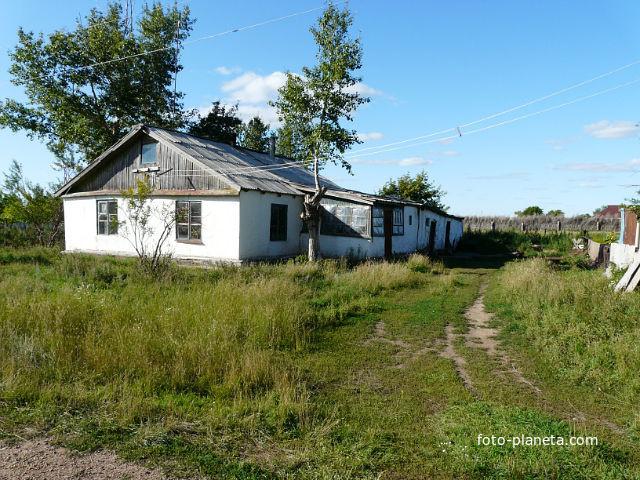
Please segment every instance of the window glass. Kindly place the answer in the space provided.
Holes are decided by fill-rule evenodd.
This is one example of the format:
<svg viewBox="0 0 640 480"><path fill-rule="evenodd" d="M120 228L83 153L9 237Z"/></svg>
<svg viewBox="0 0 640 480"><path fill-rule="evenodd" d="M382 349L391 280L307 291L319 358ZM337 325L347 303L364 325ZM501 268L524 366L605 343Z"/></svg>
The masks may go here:
<svg viewBox="0 0 640 480"><path fill-rule="evenodd" d="M288 206L281 204L271 204L270 234L270 241L287 241L287 218Z"/></svg>
<svg viewBox="0 0 640 480"><path fill-rule="evenodd" d="M142 145L141 164L156 163L156 143L143 143Z"/></svg>
<svg viewBox="0 0 640 480"><path fill-rule="evenodd" d="M322 207L321 230L321 234L326 235L364 237L370 237L371 211L370 206L329 199L326 199L321 202Z"/></svg>
<svg viewBox="0 0 640 480"><path fill-rule="evenodd" d="M115 200L97 200L97 233L100 235L108 235L117 234L118 230L117 201Z"/></svg>
<svg viewBox="0 0 640 480"><path fill-rule="evenodd" d="M201 214L202 208L201 201L176 201L176 236L177 240L201 240L202 218Z"/></svg>

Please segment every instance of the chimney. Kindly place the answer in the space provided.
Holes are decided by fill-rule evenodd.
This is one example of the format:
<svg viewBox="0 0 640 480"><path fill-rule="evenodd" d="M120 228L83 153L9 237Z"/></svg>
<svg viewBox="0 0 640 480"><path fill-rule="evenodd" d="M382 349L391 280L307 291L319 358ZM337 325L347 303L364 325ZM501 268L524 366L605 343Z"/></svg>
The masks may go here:
<svg viewBox="0 0 640 480"><path fill-rule="evenodd" d="M274 158L275 157L276 143L276 135L272 134L269 139L269 154L270 158Z"/></svg>

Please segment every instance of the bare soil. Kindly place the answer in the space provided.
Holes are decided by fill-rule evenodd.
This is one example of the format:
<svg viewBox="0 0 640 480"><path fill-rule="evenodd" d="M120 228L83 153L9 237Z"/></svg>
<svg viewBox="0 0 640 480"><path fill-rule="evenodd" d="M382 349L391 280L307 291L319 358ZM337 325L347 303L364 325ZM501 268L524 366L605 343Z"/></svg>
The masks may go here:
<svg viewBox="0 0 640 480"><path fill-rule="evenodd" d="M499 348L500 344L496 337L500 333L499 329L490 327L489 323L494 315L485 311L484 304L484 295L487 285L483 284L479 290L479 295L464 315L469 321L469 331L463 335L465 339L465 346L483 349L489 355L498 357L505 369L495 373L503 374L508 372L518 381L530 387L537 395L541 391L529 380L525 378L508 356ZM459 375L469 390L478 395L477 391L474 387L468 372L465 370L466 360L456 352L454 343L459 334L455 334L451 325L446 326L447 339L445 349L441 352L441 356L452 360Z"/></svg>
<svg viewBox="0 0 640 480"><path fill-rule="evenodd" d="M42 438L23 441L14 445L0 444L0 480L56 480L61 479L112 480L162 480L167 478L160 469L152 469L133 463L122 460L113 452L100 451L86 454L74 454L66 448L53 445L49 439Z"/></svg>

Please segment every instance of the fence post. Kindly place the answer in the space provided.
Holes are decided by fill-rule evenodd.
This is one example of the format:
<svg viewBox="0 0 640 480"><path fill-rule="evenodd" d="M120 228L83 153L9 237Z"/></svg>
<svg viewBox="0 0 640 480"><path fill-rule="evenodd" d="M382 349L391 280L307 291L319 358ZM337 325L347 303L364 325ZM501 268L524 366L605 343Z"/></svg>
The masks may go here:
<svg viewBox="0 0 640 480"><path fill-rule="evenodd" d="M597 231L600 231L601 229L601 222L598 220L596 223L596 227Z"/></svg>
<svg viewBox="0 0 640 480"><path fill-rule="evenodd" d="M557 222L557 231L561 231L562 225L561 226L561 222L559 219Z"/></svg>
<svg viewBox="0 0 640 480"><path fill-rule="evenodd" d="M495 221L492 220L491 223L491 231L495 231Z"/></svg>
<svg viewBox="0 0 640 480"><path fill-rule="evenodd" d="M525 223L523 222L521 222L521 231L523 231L524 233L525 229Z"/></svg>

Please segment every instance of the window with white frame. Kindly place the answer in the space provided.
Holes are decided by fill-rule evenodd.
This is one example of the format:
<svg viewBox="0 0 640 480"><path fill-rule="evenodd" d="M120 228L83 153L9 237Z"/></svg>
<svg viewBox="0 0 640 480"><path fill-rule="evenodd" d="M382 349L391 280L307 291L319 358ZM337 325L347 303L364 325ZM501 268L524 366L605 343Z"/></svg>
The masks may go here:
<svg viewBox="0 0 640 480"><path fill-rule="evenodd" d="M97 231L98 235L113 235L118 233L117 200L97 200Z"/></svg>
<svg viewBox="0 0 640 480"><path fill-rule="evenodd" d="M202 217L202 201L176 201L176 239L179 241L201 241Z"/></svg>

